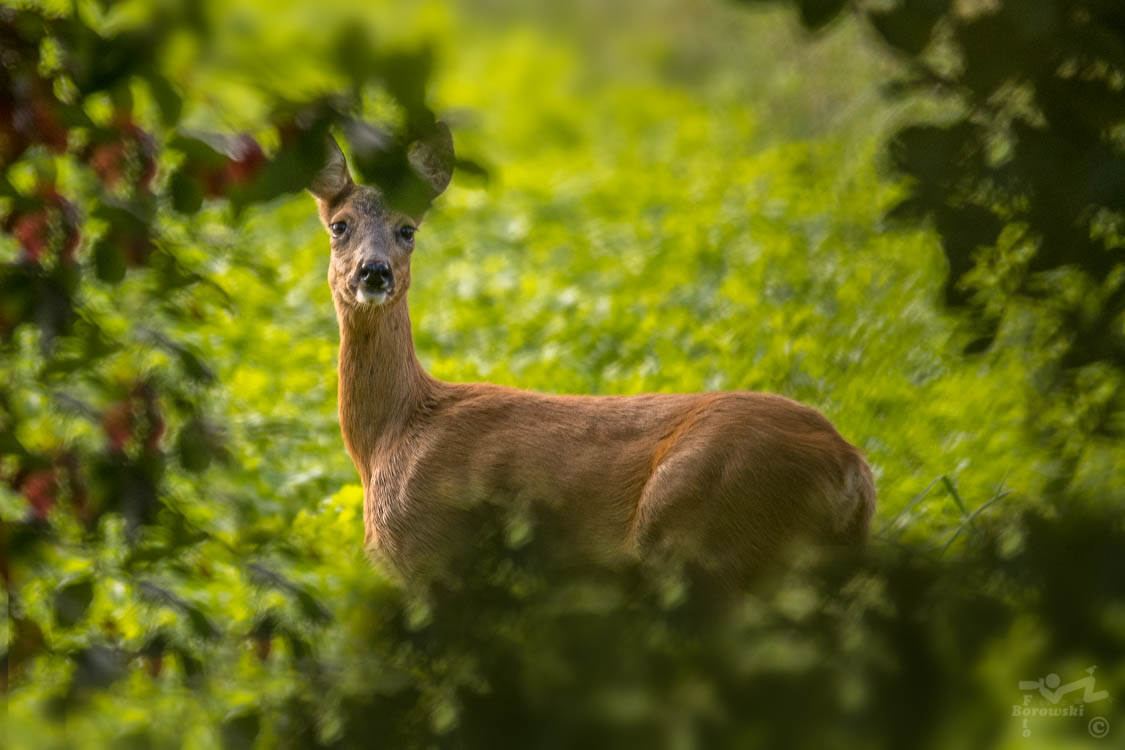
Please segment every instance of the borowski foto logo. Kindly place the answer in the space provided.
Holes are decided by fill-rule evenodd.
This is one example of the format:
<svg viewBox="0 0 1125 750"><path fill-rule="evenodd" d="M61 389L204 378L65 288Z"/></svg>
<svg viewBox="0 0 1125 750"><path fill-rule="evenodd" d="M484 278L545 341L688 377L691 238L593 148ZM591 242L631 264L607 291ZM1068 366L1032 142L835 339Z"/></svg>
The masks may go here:
<svg viewBox="0 0 1125 750"><path fill-rule="evenodd" d="M1021 680L1018 687L1025 692L1022 705L1016 704L1012 706L1012 717L1022 718L1022 735L1028 738L1031 734L1031 722L1032 718L1055 717L1085 717L1087 704L1099 702L1109 697L1108 691L1095 689L1095 665L1086 670L1087 676L1063 685L1058 674L1051 673L1036 680ZM1086 723L1089 734L1096 738L1105 737L1109 731L1109 721L1101 716L1095 716ZM1063 696L1082 690L1079 698L1063 701Z"/></svg>

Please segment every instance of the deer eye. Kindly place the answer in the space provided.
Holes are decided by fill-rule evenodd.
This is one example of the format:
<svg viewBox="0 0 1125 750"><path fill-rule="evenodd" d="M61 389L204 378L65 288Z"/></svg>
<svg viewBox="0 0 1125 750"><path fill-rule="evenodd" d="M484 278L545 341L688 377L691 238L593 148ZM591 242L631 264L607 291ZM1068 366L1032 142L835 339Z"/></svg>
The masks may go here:
<svg viewBox="0 0 1125 750"><path fill-rule="evenodd" d="M338 238L343 235L347 228L347 224L342 221L331 223L329 227L332 236Z"/></svg>
<svg viewBox="0 0 1125 750"><path fill-rule="evenodd" d="M413 243L415 232L416 231L414 227L407 225L403 225L398 231L400 237L407 243Z"/></svg>

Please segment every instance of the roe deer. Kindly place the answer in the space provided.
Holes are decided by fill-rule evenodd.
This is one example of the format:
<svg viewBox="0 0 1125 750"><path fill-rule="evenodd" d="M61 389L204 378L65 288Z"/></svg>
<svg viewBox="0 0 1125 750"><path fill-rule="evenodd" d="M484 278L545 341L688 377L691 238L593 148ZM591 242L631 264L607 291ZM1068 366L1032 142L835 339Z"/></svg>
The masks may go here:
<svg viewBox="0 0 1125 750"><path fill-rule="evenodd" d="M876 502L871 471L861 455L818 411L778 395L744 392L615 396L548 395L489 384L447 384L428 375L415 355L407 303L414 235L421 217L394 210L377 188L355 184L336 141L330 141L328 162L310 187L332 242L328 276L339 325L339 420L344 442L364 485L365 547L388 558L407 578L437 572L451 551L473 538L471 510L488 503L530 508L551 522L547 532L582 560L632 556L648 559L672 556L735 586L777 560L786 545L799 538L839 544L859 544L866 538ZM440 122L432 136L414 143L407 161L437 197L452 175L453 145L448 129Z"/></svg>

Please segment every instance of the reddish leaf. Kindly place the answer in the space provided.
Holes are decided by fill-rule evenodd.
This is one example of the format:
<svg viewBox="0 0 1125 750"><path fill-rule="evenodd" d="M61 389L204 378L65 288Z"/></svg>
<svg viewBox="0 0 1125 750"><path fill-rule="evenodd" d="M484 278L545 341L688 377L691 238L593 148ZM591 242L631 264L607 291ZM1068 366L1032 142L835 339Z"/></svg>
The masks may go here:
<svg viewBox="0 0 1125 750"><path fill-rule="evenodd" d="M122 453L132 433L134 418L132 404L128 399L112 406L103 414L102 421L103 428L109 440L110 450L116 453Z"/></svg>
<svg viewBox="0 0 1125 750"><path fill-rule="evenodd" d="M20 484L20 491L30 503L33 517L37 520L45 520L55 503L56 497L57 484L54 468L44 468L29 473Z"/></svg>

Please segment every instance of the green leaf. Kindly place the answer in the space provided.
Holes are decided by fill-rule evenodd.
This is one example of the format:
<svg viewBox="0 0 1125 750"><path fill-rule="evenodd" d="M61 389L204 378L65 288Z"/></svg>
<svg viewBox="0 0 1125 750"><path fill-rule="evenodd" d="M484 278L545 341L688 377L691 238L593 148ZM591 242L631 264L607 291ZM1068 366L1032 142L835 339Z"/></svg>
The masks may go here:
<svg viewBox="0 0 1125 750"><path fill-rule="evenodd" d="M294 593L298 601L301 610L304 615L314 622L321 623L326 623L332 620L331 612L320 602L306 590L299 588Z"/></svg>
<svg viewBox="0 0 1125 750"><path fill-rule="evenodd" d="M124 279L127 267L124 253L115 245L102 239L95 245L94 252L95 271L98 278L109 283L118 283Z"/></svg>
<svg viewBox="0 0 1125 750"><path fill-rule="evenodd" d="M220 726L220 733L223 749L228 750L245 750L252 747L260 731L260 714L255 710L248 711L228 718Z"/></svg>
<svg viewBox="0 0 1125 750"><path fill-rule="evenodd" d="M187 348L181 346L176 349L177 354L187 376L194 381L206 384L214 383L215 378L215 374L199 357Z"/></svg>
<svg viewBox="0 0 1125 750"><path fill-rule="evenodd" d="M798 0L800 18L803 25L810 30L818 30L823 28L837 17L849 0Z"/></svg>
<svg viewBox="0 0 1125 750"><path fill-rule="evenodd" d="M167 126L175 125L181 117L183 106L182 98L170 81L164 76L155 72L150 72L146 77L150 91L159 109L163 123Z"/></svg>
<svg viewBox="0 0 1125 750"><path fill-rule="evenodd" d="M198 212L202 205L204 193L202 187L199 182L181 170L174 174L170 181L170 190L173 208L180 213L191 214Z"/></svg>
<svg viewBox="0 0 1125 750"><path fill-rule="evenodd" d="M93 597L93 582L89 579L84 579L64 585L56 591L54 599L54 614L56 622L63 627L72 627L82 619L90 605Z"/></svg>
<svg viewBox="0 0 1125 750"><path fill-rule="evenodd" d="M187 615L193 631L202 638L209 640L214 640L221 636L221 632L211 619L198 607L194 605L185 604L183 608Z"/></svg>
<svg viewBox="0 0 1125 750"><path fill-rule="evenodd" d="M104 689L124 675L124 660L121 650L103 645L92 645L72 653L71 658L75 666L71 684L80 689Z"/></svg>
<svg viewBox="0 0 1125 750"><path fill-rule="evenodd" d="M935 24L949 10L949 0L901 0L901 4L890 10L880 12L874 11L869 12L869 19L876 30L891 46L910 55L918 55L925 49L930 40Z"/></svg>
<svg viewBox="0 0 1125 750"><path fill-rule="evenodd" d="M211 462L213 454L209 432L204 422L198 418L192 418L183 427L178 438L177 449L181 465L188 471L197 473L206 470Z"/></svg>

